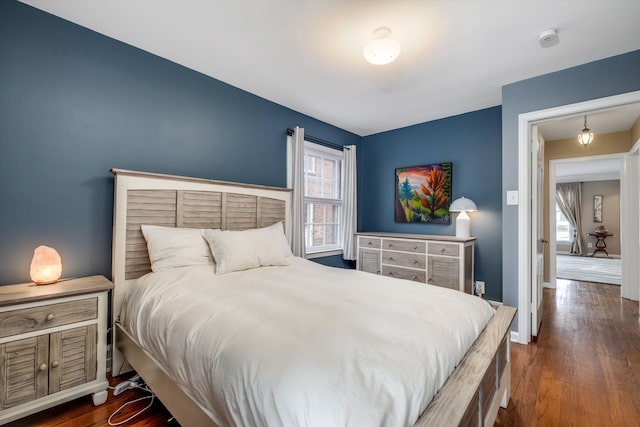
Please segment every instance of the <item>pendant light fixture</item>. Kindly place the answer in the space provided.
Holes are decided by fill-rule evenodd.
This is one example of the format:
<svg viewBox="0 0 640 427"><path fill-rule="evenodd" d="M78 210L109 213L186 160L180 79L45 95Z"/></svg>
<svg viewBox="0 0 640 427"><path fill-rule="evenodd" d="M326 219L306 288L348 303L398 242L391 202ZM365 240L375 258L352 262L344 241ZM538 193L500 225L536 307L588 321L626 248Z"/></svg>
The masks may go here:
<svg viewBox="0 0 640 427"><path fill-rule="evenodd" d="M592 142L594 138L594 135L591 131L587 126L587 117L585 114L584 119L584 127L582 131L578 134L578 141L583 147L587 147Z"/></svg>
<svg viewBox="0 0 640 427"><path fill-rule="evenodd" d="M366 60L370 63L376 65L384 65L392 62L397 58L401 50L401 44L395 40L389 38L391 31L388 27L380 27L373 32L374 39L364 47L363 54Z"/></svg>

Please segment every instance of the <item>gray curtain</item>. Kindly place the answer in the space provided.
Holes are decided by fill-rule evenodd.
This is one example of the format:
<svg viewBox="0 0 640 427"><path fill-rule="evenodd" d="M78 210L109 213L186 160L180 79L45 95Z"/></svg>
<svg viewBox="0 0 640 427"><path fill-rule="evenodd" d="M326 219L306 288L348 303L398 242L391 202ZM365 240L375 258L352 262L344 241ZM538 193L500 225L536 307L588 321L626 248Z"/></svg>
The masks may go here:
<svg viewBox="0 0 640 427"><path fill-rule="evenodd" d="M582 231L581 222L581 215L582 183L564 183L556 185L556 201L559 208L573 228L573 236L571 244L570 253L578 255L584 255L585 242Z"/></svg>

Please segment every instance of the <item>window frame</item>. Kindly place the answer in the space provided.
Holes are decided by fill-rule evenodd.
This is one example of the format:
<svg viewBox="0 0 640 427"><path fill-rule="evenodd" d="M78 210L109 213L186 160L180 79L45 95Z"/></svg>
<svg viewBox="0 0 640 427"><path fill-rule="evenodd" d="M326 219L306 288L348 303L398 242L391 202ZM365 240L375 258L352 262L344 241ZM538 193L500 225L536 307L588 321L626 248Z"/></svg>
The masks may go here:
<svg viewBox="0 0 640 427"><path fill-rule="evenodd" d="M320 144L314 143L305 139L304 144L304 156L313 153L321 157L337 161L338 163L337 172L338 176L333 178L335 189L340 196L337 198L331 198L312 196L307 196L306 186L307 184L307 173L305 169L304 180L305 187L303 196L306 215L304 219L305 237L305 252L307 258L313 258L341 254L343 250L342 245L342 239L343 227L341 218L343 205L342 182L344 178L343 174L344 162L344 154L342 150L334 149ZM337 207L336 212L336 221L331 223L336 225L336 243L331 245L315 246L309 246L307 226L314 223L308 221L309 212L306 207L314 202L332 205ZM319 172L314 161L313 175L317 176ZM325 222L324 225L330 224Z"/></svg>

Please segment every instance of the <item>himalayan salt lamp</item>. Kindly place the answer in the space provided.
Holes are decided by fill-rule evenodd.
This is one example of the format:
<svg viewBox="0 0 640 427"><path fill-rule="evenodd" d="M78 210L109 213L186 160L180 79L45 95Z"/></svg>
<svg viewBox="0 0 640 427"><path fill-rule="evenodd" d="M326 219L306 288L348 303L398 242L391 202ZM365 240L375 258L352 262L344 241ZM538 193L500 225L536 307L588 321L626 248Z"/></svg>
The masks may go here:
<svg viewBox="0 0 640 427"><path fill-rule="evenodd" d="M42 245L35 249L33 258L30 267L30 276L32 281L39 285L55 283L61 275L62 269L61 258L58 252L54 248Z"/></svg>

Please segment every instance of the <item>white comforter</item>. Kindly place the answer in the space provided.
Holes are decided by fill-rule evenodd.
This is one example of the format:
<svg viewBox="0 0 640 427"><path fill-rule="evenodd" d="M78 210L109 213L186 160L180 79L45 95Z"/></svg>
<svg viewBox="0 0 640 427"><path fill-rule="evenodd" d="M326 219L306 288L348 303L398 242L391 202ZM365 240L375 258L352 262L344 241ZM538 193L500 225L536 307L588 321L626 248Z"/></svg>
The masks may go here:
<svg viewBox="0 0 640 427"><path fill-rule="evenodd" d="M484 300L455 291L356 271L331 268L295 257L286 267L268 267L216 276L209 266L187 267L145 275L126 297L123 319L126 328L166 369L168 374L213 414L214 421L223 426L408 426L414 423L482 330L495 311Z"/></svg>

